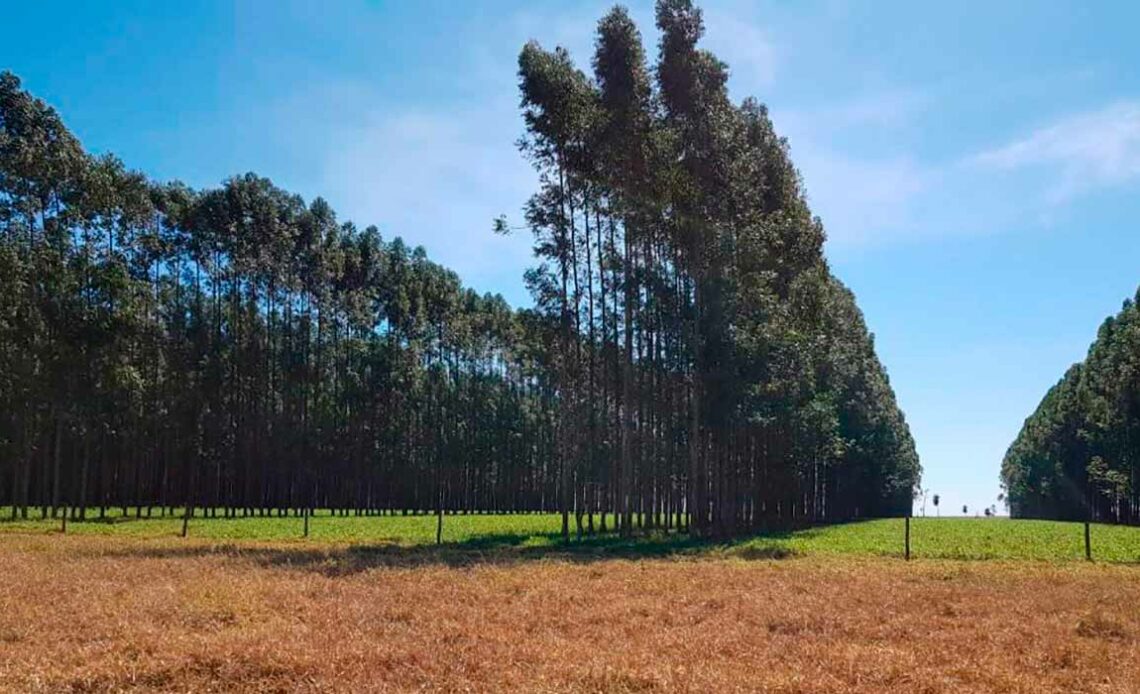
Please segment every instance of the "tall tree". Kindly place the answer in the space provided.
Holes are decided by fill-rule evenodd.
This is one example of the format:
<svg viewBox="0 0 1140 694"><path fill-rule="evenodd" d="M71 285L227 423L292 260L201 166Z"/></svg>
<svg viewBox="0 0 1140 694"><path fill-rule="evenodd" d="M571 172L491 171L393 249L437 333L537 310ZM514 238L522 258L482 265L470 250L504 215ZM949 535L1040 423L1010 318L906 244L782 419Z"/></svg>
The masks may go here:
<svg viewBox="0 0 1140 694"><path fill-rule="evenodd" d="M324 507L339 513L434 513L439 531L448 512L560 512L567 541L572 514L578 536L615 527L624 535L659 529L726 535L758 528L904 513L920 473L913 442L854 298L831 274L823 255L824 227L810 212L788 150L759 101L731 102L725 65L702 47L701 12L688 0L661 0L655 16L661 37L656 65L648 66L642 38L626 10L616 7L598 22L591 77L576 68L567 51L529 43L520 53L518 74L525 129L522 149L539 173L539 188L524 208L540 263L525 275L536 306L515 312L498 296L478 295L419 249L339 219L325 200L306 201L251 173L202 191L149 181L111 156L90 157L50 108L25 92L11 74L0 75L0 498L18 516L118 507L136 514L283 515ZM1132 404L1119 382L1135 331L1131 312L1064 398L1062 425L1084 433L1072 445L1100 462L1070 466L1102 513L1133 517Z"/></svg>
<svg viewBox="0 0 1140 694"><path fill-rule="evenodd" d="M1140 309L1140 291L1135 298L1126 299L1119 313L1104 320L1084 361L1069 368L1058 383L1048 391L1034 412L1029 416L1005 455L1000 475L1012 516L1077 520L1095 519L1136 524L1140 519L1140 446Z"/></svg>

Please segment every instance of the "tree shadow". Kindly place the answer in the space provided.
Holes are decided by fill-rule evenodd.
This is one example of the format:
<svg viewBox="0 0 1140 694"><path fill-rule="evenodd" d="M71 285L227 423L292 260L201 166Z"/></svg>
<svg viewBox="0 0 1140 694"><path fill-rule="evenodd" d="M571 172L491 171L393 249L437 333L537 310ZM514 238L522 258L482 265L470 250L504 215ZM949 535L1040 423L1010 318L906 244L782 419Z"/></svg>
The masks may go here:
<svg viewBox="0 0 1140 694"><path fill-rule="evenodd" d="M543 534L504 534L484 535L438 545L404 545L396 543L377 543L319 546L305 546L299 540L297 546L264 546L233 543L199 544L184 546L135 546L91 551L96 556L129 559L166 559L220 557L229 560L251 562L262 567L314 572L331 577L347 576L378 568L406 568L432 566L455 568L514 565L538 561L556 561L584 564L614 560L671 559L681 560L708 557L733 557L745 560L782 560L796 556L794 551L778 543L758 544L758 540L778 539L776 535L755 536L728 541L721 541L680 534L656 534L625 538L615 535L594 536L563 543L558 533Z"/></svg>

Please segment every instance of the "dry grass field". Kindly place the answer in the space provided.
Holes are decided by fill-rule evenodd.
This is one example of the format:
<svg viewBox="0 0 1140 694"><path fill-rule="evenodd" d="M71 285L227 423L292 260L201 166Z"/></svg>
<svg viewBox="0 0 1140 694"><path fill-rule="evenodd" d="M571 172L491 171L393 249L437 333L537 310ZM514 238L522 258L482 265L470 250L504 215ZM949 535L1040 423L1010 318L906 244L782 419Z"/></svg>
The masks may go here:
<svg viewBox="0 0 1140 694"><path fill-rule="evenodd" d="M11 534L0 536L3 588L0 592L0 689L13 692L210 691L515 691L1030 692L1140 692L1140 567L1079 563L921 560L911 563L883 557L692 554L631 560L580 555L455 552L396 546L311 545L298 542L219 544L213 540Z"/></svg>

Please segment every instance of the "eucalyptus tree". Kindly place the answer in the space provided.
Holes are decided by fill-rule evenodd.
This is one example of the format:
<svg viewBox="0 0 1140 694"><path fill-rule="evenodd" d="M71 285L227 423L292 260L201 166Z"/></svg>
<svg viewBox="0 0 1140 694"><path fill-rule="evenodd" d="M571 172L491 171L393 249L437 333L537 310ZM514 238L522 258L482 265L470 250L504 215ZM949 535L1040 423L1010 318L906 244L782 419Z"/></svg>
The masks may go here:
<svg viewBox="0 0 1140 694"><path fill-rule="evenodd" d="M661 37L654 81L650 81L638 32L624 9L616 8L599 21L592 85L578 78L566 52L545 53L532 42L519 59L528 152L546 177L527 214L539 238L538 254L561 268L575 192L588 190L595 206L595 231L609 231L611 305L603 299L602 340L621 364L610 372L622 391L615 401L622 446L609 467L616 491L610 498L625 533L636 523L651 526L681 488L690 525L699 532L730 533L752 524L812 521L877 513L901 513L920 472L912 441L852 297L831 276L822 254L823 228L808 208L785 141L777 136L764 106L751 99L736 107L727 96L727 66L698 45L704 30L700 10L686 0L659 1L655 18ZM545 265L529 275L538 304L555 310L572 302L567 283ZM592 321L576 342L597 345ZM677 444L687 451L687 466L675 467ZM600 263L608 247L597 241ZM608 272L599 264L602 291Z"/></svg>
<svg viewBox="0 0 1140 694"><path fill-rule="evenodd" d="M725 535L749 528L902 513L919 473L913 442L852 295L833 278L822 255L823 227L809 209L788 150L759 101L728 99L725 65L698 45L704 31L699 10L685 0L664 0L656 7L661 39L656 66L647 66L642 39L625 9L615 8L599 21L590 77L576 68L567 51L527 44L518 63L527 156L539 172L539 188L524 210L540 263L525 275L536 307L515 312L500 297L476 294L419 249L340 219L323 199L307 202L250 173L205 190L148 181L113 158L88 156L49 108L26 94L10 74L0 78L0 382L0 501L25 516L30 508L135 506L135 512L290 513L321 506L343 513L436 513L489 511L559 511L567 540L573 513L578 535L599 530L682 529ZM1121 438L1103 437L1102 465L1091 468L1113 513L1129 514L1119 472ZM1105 376L1076 390L1097 408L1097 431L1115 430L1120 393ZM1114 362L1128 347L1118 345L1097 362Z"/></svg>
<svg viewBox="0 0 1140 694"><path fill-rule="evenodd" d="M69 230L78 221L83 180L90 161L75 138L68 132L53 109L22 90L19 79L7 72L0 74L0 224L3 228L0 264L4 296L0 319L0 398L4 414L0 424L0 466L10 471L6 484L13 514L26 515L35 465L44 452L43 441L51 421L62 422L70 404L66 387L77 378L64 332L75 325L76 293L73 277L65 271L71 258L72 238ZM63 427L54 427L54 444L57 450L65 434Z"/></svg>
<svg viewBox="0 0 1140 694"><path fill-rule="evenodd" d="M48 107L21 90L16 77L0 77L0 258L5 292L0 300L0 361L4 417L0 424L0 501L24 517L35 503L51 510L68 504L82 517L88 507L135 506L138 514L198 506L206 513L286 513L315 505L371 512L380 510L539 509L559 482L544 462L554 449L547 433L553 426L547 360L534 350L517 348L525 321L496 297L480 297L462 288L457 277L399 241L385 242L376 230L339 222L326 202L306 203L253 173L232 178L213 190L193 191L180 184L152 184L111 157L90 158ZM513 484L527 485L526 494L513 493Z"/></svg>
<svg viewBox="0 0 1140 694"><path fill-rule="evenodd" d="M1137 306L1138 295L1125 301L1119 313L1104 320L1084 361L1069 368L1058 383L1047 392L1008 449L1002 464L1001 478L1010 512L1013 517L1052 518L1140 523L1140 447L1140 346L1140 310Z"/></svg>
<svg viewBox="0 0 1140 694"><path fill-rule="evenodd" d="M527 133L520 146L540 173L541 189L527 203L526 220L536 236L536 253L555 266L540 265L531 279L541 302L556 290L560 332L555 363L558 376L559 402L563 413L558 422L560 495L563 537L568 539L571 483L575 465L583 449L579 429L582 423L580 381L582 373L582 352L580 339L581 295L579 268L579 234L588 234L581 226L581 218L590 218L582 198L588 183L581 174L588 151L596 108L596 95L585 75L574 67L567 52L561 48L549 53L533 41L524 47L519 58L519 81Z"/></svg>

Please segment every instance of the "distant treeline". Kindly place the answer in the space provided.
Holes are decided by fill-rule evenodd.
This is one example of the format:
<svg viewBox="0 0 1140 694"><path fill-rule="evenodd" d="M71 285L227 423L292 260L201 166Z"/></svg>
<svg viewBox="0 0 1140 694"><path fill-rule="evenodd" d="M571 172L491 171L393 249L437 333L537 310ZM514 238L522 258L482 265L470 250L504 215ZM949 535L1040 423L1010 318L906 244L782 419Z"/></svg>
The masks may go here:
<svg viewBox="0 0 1140 694"><path fill-rule="evenodd" d="M149 181L111 156L89 156L50 108L25 92L11 73L0 80L0 504L54 515L62 507L128 507L140 515L187 504L240 515L324 506L354 512L562 511L564 533L661 527L713 533L908 512L920 471L914 445L852 294L831 276L822 254L823 228L806 205L799 178L762 105L728 100L725 65L695 45L703 30L699 11L683 0L659 2L660 55L652 77L637 29L621 7L600 20L592 78L574 68L566 52L526 45L518 71L527 133L521 143L542 181L524 213L540 264L526 275L537 307L514 311L499 296L479 295L417 249L339 220L324 200L305 201L250 173L208 191Z"/></svg>
<svg viewBox="0 0 1140 694"><path fill-rule="evenodd" d="M1140 323L1140 291L1135 298L1126 300L1118 314L1103 321L1084 361L1070 367L1059 382L1049 390L1006 453L1001 474L1013 516L1032 518L1085 519L1140 524Z"/></svg>

